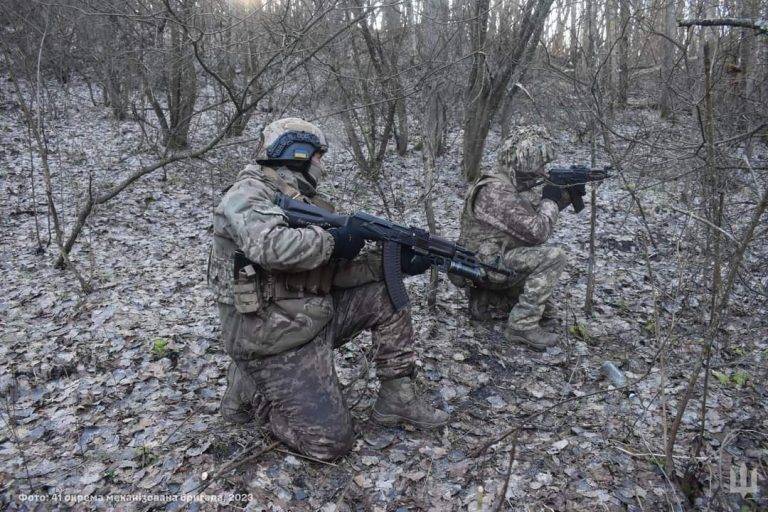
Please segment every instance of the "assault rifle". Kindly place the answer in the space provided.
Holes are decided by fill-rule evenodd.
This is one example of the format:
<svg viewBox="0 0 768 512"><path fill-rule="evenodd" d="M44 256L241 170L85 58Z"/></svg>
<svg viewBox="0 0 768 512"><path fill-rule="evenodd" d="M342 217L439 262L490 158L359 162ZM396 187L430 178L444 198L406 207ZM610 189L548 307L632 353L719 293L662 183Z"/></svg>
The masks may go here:
<svg viewBox="0 0 768 512"><path fill-rule="evenodd" d="M404 285L401 264L401 246L409 247L414 253L426 257L434 267L445 272L459 275L477 282L486 280L488 271L512 277L514 273L506 269L482 263L476 257L474 253L446 239L431 234L427 231L416 227L405 227L363 212L359 212L349 216L335 214L314 205L292 199L278 192L274 203L283 210L291 227L319 226L325 229L347 226L351 228L365 240L382 242L384 277L390 299L396 311L403 309L410 302Z"/></svg>
<svg viewBox="0 0 768 512"><path fill-rule="evenodd" d="M529 188L532 188L543 183L549 183L564 188L569 195L574 211L577 213L584 209L583 197L586 193L585 184L589 182L601 181L610 177L608 172L612 166L606 166L601 169L593 169L585 165L579 165L575 164L568 167L554 167L549 170L548 178L534 184Z"/></svg>

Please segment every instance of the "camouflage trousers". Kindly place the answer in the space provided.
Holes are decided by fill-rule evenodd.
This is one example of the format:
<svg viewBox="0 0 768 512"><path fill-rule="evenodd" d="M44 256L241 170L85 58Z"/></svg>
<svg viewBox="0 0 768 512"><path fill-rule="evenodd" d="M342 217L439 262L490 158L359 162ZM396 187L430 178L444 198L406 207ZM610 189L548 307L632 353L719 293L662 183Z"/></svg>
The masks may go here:
<svg viewBox="0 0 768 512"><path fill-rule="evenodd" d="M332 290L335 314L328 325L306 344L276 355L250 360L233 360L239 371L231 372L242 381L234 383L240 387L252 387L250 395L262 394L268 403L267 417L270 429L276 437L300 452L319 459L328 460L342 455L351 449L354 439L353 425L334 368L333 349L349 341L363 330L371 329L376 352L374 358L380 380L388 380L412 374L414 368L413 331L409 309L394 312L384 283L376 282L357 287ZM245 332L243 318L231 305L219 304L222 327L222 339L230 355L237 353L236 344L248 341L249 332Z"/></svg>
<svg viewBox="0 0 768 512"><path fill-rule="evenodd" d="M502 256L501 261L504 266L514 271L519 275L508 286L495 284L492 288L472 287L468 288L470 314L477 319L489 319L507 316L507 326L513 329L528 330L535 328L542 317L546 304L565 265L564 251L556 246L535 246L510 249Z"/></svg>

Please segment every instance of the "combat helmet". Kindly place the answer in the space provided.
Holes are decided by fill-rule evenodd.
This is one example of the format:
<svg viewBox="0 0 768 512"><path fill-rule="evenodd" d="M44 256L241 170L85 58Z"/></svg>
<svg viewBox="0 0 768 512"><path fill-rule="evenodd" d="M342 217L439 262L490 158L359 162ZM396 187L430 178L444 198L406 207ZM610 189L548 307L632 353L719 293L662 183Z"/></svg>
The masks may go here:
<svg viewBox="0 0 768 512"><path fill-rule="evenodd" d="M497 173L508 175L513 183L530 181L541 177L545 175L544 165L553 160L555 155L550 134L543 126L538 125L516 126L510 134L502 143L498 151L497 162Z"/></svg>
<svg viewBox="0 0 768 512"><path fill-rule="evenodd" d="M328 147L326 137L322 131L315 125L299 118L284 118L275 121L266 126L262 133L262 143L257 156L257 161L260 165L273 166L285 166L292 170L301 172L313 187L317 186L318 177L309 172L311 156L316 152L326 153Z"/></svg>

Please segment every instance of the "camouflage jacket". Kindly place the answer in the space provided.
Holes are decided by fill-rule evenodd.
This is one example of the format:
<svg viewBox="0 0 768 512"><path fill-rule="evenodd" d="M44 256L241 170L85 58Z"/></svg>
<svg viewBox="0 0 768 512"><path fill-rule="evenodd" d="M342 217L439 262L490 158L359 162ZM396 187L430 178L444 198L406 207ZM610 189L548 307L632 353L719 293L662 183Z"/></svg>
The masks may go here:
<svg viewBox="0 0 768 512"><path fill-rule="evenodd" d="M310 341L333 317L333 302L329 292L332 287L351 287L382 279L380 258L370 252L350 262L331 260L335 239L320 227L290 228L282 210L273 203L277 191L328 209L334 208L320 197L307 198L299 193L295 174L287 170L249 165L240 174L214 210L213 237L208 270L208 281L217 302L234 305L238 312L260 320L264 330L252 355L275 354ZM234 254L239 248L254 265L255 274L234 276Z"/></svg>
<svg viewBox="0 0 768 512"><path fill-rule="evenodd" d="M541 245L550 237L559 214L559 208L555 202L548 200L539 201L533 191L520 192L507 176L497 173L489 173L480 177L468 191L461 217L461 231L459 243L478 254L481 261L498 265L501 261L501 255L514 248Z"/></svg>

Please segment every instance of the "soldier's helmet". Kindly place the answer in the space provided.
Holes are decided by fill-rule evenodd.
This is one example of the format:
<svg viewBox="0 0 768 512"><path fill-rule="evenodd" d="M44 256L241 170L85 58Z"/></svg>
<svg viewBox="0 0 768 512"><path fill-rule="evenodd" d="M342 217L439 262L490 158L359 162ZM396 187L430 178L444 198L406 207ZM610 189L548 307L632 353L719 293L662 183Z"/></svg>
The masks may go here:
<svg viewBox="0 0 768 512"><path fill-rule="evenodd" d="M308 163L314 153L318 151L322 153L326 152L328 148L326 137L322 131L315 125L299 118L284 118L275 121L266 126L262 132L262 142L257 157L258 164L267 165L282 165Z"/></svg>
<svg viewBox="0 0 768 512"><path fill-rule="evenodd" d="M508 174L513 181L517 179L525 181L545 175L544 165L554 159L554 150L550 134L543 126L537 125L515 127L511 133L502 143L498 152L497 163L497 170L502 173Z"/></svg>

